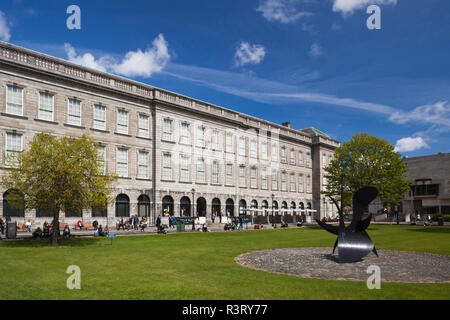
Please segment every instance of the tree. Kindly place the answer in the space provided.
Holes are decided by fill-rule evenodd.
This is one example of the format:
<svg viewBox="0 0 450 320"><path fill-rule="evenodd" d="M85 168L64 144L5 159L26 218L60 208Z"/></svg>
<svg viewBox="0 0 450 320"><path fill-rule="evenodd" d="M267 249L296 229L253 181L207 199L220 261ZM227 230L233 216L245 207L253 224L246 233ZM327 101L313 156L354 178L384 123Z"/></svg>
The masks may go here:
<svg viewBox="0 0 450 320"><path fill-rule="evenodd" d="M404 197L404 193L408 191L411 182L404 178L407 168L407 163L401 159L401 155L394 151L394 147L386 140L371 136L366 133L354 134L350 141L346 142L335 150L335 157L325 169L327 173L327 190L325 194L331 196L340 195L341 175L343 172L344 206L349 204L352 193L365 186L375 186L378 190L380 198L384 205L398 205L399 201Z"/></svg>
<svg viewBox="0 0 450 320"><path fill-rule="evenodd" d="M98 151L98 145L91 137L84 135L80 138L64 136L58 139L48 134L42 133L35 135L27 150L19 153L6 159L10 167L2 179L2 185L7 190L11 190L6 199L13 207L23 209L38 209L53 213L53 231L51 239L52 245L56 245L59 232L59 211L70 212L91 207L104 208L111 200L112 184L117 180L117 176L109 173L104 169L103 158Z"/></svg>

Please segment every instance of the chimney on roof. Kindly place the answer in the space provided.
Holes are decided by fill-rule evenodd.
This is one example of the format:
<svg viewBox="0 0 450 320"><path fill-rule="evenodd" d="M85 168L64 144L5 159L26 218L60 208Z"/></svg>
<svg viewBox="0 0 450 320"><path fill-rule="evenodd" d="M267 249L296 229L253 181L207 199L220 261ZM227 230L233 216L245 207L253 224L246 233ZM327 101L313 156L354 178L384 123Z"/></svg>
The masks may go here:
<svg viewBox="0 0 450 320"><path fill-rule="evenodd" d="M284 126L290 128L291 126L290 127L290 122L285 122L281 124Z"/></svg>

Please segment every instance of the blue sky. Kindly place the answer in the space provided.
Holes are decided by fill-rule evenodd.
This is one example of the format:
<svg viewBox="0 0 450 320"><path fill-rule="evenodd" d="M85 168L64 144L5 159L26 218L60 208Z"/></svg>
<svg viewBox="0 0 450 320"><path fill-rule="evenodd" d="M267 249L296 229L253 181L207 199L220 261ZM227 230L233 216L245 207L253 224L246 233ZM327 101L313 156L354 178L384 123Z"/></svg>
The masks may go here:
<svg viewBox="0 0 450 320"><path fill-rule="evenodd" d="M250 0L244 1L222 0L161 0L143 1L131 0L50 1L2 0L0 7L0 39L12 43L199 99L279 123L290 121L293 128L316 127L339 141L347 141L355 133L366 132L388 140L400 152L409 157L450 151L450 0ZM381 30L368 30L366 7L376 3L381 9ZM69 30L66 25L68 5L77 4L81 10L81 30Z"/></svg>

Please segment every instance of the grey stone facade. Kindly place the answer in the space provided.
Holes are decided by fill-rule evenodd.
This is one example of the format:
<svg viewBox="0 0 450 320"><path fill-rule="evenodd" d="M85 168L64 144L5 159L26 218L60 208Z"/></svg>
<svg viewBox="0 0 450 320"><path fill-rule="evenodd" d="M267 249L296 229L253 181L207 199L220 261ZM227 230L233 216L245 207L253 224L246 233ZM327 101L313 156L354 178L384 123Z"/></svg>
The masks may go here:
<svg viewBox="0 0 450 320"><path fill-rule="evenodd" d="M233 199L233 214L244 213L258 215L266 214L261 208L266 200L268 209L272 209L272 198L282 209L285 202L287 209L281 214L293 214L295 210L309 207L317 212L317 217L336 215L336 209L319 193L324 187L323 168L333 155L333 150L340 144L314 128L294 130L288 124L280 125L231 110L123 78L89 69L58 59L5 43L0 43L0 147L2 151L0 158L2 175L7 169L4 156L7 150L7 135L20 137L23 151L36 133L45 132L58 136L66 135L80 136L84 133L89 134L105 148L105 158L106 170L118 172L120 164L124 176L119 178L115 193L128 195L130 205L129 215L138 214L138 198L145 194L150 201L149 214L151 222L168 207L163 204L163 199L172 199L171 213L178 217L182 214L180 202L184 196L192 204L188 210L205 214L209 220L213 211L213 199L220 200L220 213L225 216L227 199ZM16 88L21 88L23 100L21 106L22 113L14 114L7 110L7 93ZM40 102L42 94L53 97L52 120L43 120ZM116 203L110 203L105 217L95 217L101 224L116 225ZM106 112L105 129L94 129L94 109L96 105ZM50 217L37 217L33 209L22 217L11 217L20 222L31 219L34 224L40 224ZM91 210L84 210L82 217L70 217L61 212L61 220L70 224L80 219L92 222ZM69 98L81 102L80 125L69 124L77 116L69 106ZM139 117L148 120L148 128L140 124ZM276 186L272 185L272 173L277 175ZM0 216L4 215L4 205L0 210ZM245 200L245 209L239 207ZM6 190L1 190L1 197ZM123 159L126 154L126 165Z"/></svg>

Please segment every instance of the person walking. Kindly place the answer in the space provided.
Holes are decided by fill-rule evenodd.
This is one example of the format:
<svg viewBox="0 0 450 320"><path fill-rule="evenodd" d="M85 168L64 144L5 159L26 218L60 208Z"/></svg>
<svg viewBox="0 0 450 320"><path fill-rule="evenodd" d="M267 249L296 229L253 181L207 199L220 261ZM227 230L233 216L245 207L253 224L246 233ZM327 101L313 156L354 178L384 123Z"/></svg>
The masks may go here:
<svg viewBox="0 0 450 320"><path fill-rule="evenodd" d="M157 231L161 230L160 229L161 223L161 217L159 214L156 221Z"/></svg>

